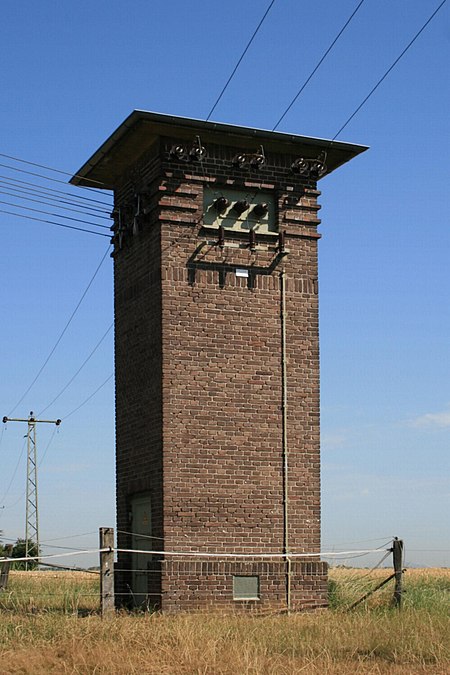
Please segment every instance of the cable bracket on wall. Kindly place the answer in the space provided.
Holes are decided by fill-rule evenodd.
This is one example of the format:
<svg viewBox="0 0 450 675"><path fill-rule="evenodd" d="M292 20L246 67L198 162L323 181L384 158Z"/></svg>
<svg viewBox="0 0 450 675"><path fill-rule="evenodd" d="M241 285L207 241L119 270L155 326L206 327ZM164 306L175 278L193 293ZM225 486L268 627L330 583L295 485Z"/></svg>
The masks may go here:
<svg viewBox="0 0 450 675"><path fill-rule="evenodd" d="M206 157L206 150L201 141L200 136L196 135L193 140L191 145L187 145L182 143L174 144L169 151L169 158L172 160L187 162L202 162Z"/></svg>
<svg viewBox="0 0 450 675"><path fill-rule="evenodd" d="M322 151L317 158L309 158L299 157L292 163L291 168L292 172L301 176L316 180L322 177L327 171L327 167L326 163L327 155L326 151Z"/></svg>
<svg viewBox="0 0 450 675"><path fill-rule="evenodd" d="M254 153L239 153L235 155L232 161L233 167L241 169L246 168L255 170L259 169L266 164L266 159L263 145L261 145L258 150Z"/></svg>

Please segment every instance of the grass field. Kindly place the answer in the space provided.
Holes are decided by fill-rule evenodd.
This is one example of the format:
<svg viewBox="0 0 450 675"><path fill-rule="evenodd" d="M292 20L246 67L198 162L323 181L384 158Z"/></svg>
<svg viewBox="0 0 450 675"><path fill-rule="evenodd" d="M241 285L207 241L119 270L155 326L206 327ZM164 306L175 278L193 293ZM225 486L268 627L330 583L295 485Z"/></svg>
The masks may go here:
<svg viewBox="0 0 450 675"><path fill-rule="evenodd" d="M404 607L401 613L388 607L393 588L390 584L353 612L345 612L347 605L389 574L389 570L378 570L368 575L366 570L336 568L330 571L330 610L302 614L234 617L217 614L163 616L156 614L121 614L103 622L98 615L98 576L81 573L51 572L11 572L9 588L0 594L0 674L95 673L133 674L137 673L174 674L279 675L301 673L319 675L361 673L404 675L419 673L450 674L450 621L449 616L450 570L410 570L405 575Z"/></svg>

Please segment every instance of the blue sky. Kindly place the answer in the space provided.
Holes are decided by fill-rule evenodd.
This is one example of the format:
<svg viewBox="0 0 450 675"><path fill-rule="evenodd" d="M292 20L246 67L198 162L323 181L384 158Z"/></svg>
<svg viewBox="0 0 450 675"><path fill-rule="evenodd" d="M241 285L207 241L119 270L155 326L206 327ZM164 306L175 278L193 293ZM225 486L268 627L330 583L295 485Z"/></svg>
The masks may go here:
<svg viewBox="0 0 450 675"><path fill-rule="evenodd" d="M321 182L320 309L322 387L323 549L373 547L395 535L405 538L410 564L450 565L449 484L450 379L448 290L449 212L449 97L450 5L446 5L339 139L369 145L370 150ZM241 1L89 2L24 1L3 6L0 30L1 69L0 152L74 173L133 108L205 119L269 1ZM106 250L108 239L1 214L2 262L0 267L1 355L0 414L8 414L30 384L51 349ZM114 524L114 473L113 384L111 380L90 402L66 420L53 438L50 424L38 428L41 458L51 440L40 470L41 540L89 532L76 540L81 545L95 545L98 526ZM219 121L271 129L357 4L356 0L304 2L277 0L212 118ZM440 2L367 0L278 130L327 138L332 137ZM14 415L23 417L46 406L73 375L112 322L112 261L107 258L68 330L42 374ZM0 437L0 528L12 539L24 534L25 461L21 451L26 426L10 423ZM73 383L45 415L64 418L107 378L113 369L112 337L110 333ZM111 203L110 197L83 192L0 166L1 180L24 180ZM65 180L66 176L47 172L0 157L0 163ZM17 196L0 194L0 200L51 210L48 206L18 201ZM1 203L0 209L27 213Z"/></svg>

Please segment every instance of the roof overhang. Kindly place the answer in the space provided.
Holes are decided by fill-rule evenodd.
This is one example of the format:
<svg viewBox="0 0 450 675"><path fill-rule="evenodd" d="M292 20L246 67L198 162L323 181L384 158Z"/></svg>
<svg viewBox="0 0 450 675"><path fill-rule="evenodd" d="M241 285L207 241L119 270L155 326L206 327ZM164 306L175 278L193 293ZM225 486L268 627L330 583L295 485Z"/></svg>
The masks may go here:
<svg viewBox="0 0 450 675"><path fill-rule="evenodd" d="M181 117L140 110L134 110L69 181L75 185L113 190L124 171L152 146L159 137L168 136L190 140L195 135L200 135L202 144L218 143L252 149L262 144L267 151L313 157L323 150L327 152L327 174L369 148L364 146L343 142L233 125Z"/></svg>

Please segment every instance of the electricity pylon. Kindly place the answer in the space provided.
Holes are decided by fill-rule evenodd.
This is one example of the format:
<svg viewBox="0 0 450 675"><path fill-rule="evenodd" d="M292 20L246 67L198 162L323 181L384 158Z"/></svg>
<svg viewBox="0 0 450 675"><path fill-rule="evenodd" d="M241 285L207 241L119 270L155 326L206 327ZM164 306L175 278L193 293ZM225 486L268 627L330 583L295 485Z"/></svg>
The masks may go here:
<svg viewBox="0 0 450 675"><path fill-rule="evenodd" d="M50 423L58 426L62 423L60 419L54 420L36 420L32 411L27 419L3 417L3 423L12 422L25 422L28 424L27 439L27 468L26 491L26 513L25 536L25 557L28 558L30 551L30 540L36 544L37 552L39 556L39 528L38 505L37 456L36 433L36 423ZM25 569L28 570L28 561L25 561Z"/></svg>

